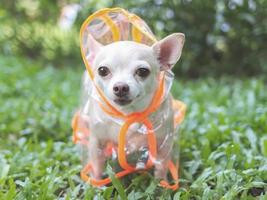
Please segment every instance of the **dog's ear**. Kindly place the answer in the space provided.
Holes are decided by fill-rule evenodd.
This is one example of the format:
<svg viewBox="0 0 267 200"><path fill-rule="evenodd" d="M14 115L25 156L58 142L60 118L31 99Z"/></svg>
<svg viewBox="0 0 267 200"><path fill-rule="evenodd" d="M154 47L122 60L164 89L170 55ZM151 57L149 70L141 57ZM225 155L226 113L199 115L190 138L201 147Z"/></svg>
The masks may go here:
<svg viewBox="0 0 267 200"><path fill-rule="evenodd" d="M185 38L184 34L180 33L174 33L157 42L154 44L153 44L152 48L157 57L158 60L160 64L160 70L167 70L172 68L180 58Z"/></svg>
<svg viewBox="0 0 267 200"><path fill-rule="evenodd" d="M96 55L100 50L103 45L101 44L96 40L89 34L88 37L87 44L87 48Z"/></svg>

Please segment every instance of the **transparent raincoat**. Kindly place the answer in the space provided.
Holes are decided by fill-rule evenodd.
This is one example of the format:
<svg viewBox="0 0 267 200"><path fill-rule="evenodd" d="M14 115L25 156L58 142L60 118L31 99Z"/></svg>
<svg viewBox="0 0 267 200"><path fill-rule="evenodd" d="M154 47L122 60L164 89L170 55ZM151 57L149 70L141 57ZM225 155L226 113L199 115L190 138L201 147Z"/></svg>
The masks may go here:
<svg viewBox="0 0 267 200"><path fill-rule="evenodd" d="M92 37L101 44L106 45L117 41L130 40L150 46L157 41L151 30L144 21L137 16L121 8L107 8L98 11L87 18L81 27L80 36L81 54L91 81L91 88L88 89L88 94L98 102L98 104L104 112L106 116L120 127L118 134L118 142L115 144L108 142L103 150L105 155L109 158L106 163L108 163L112 166L116 177L120 178L129 174L151 169L153 169L155 163L161 161L157 159L157 154L159 150L157 142L156 131L161 128L166 128L167 133L165 137L165 141L170 141L168 147L168 153L171 157L167 163L168 177L169 180L161 180L160 185L174 190L178 188L178 170L179 152L176 143L178 136L178 128L184 117L186 108L185 104L178 100L172 99L171 108L164 109L159 112L158 109L163 102L165 102L169 94L173 79L173 73L170 71L161 72L158 86L151 103L143 112L133 113L126 115L122 113L111 105L103 93L94 83L94 75L91 68L92 63L95 57L95 52L90 49L88 43L90 41L89 37ZM95 186L101 186L111 183L110 178L103 174L103 179L98 180L90 177L91 163L88 148L90 137L90 129L87 123L90 117L87 113L88 108L87 101L83 101L79 111L74 115L72 123L73 133L73 140L80 148L83 167L81 174L83 180ZM139 148L135 153L128 150L127 135L132 126L138 125L137 132L146 136L146 145ZM170 127L163 127L166 114L171 109L173 116L173 122ZM138 165L140 159L144 161L145 165L141 171ZM102 123L97 119L95 123Z"/></svg>

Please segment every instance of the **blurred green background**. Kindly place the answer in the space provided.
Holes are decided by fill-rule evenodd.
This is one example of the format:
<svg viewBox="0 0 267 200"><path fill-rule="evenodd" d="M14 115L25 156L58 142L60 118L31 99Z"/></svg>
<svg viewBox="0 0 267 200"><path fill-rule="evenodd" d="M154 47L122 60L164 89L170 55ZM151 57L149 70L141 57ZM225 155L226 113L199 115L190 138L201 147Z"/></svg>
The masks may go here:
<svg viewBox="0 0 267 200"><path fill-rule="evenodd" d="M267 49L267 0L153 0L112 0L0 0L0 200L27 199L31 200L74 199L180 199L243 200L267 200ZM122 7L135 13L144 19L159 39L173 32L183 32L186 36L186 43L180 60L174 68L176 77L172 89L172 94L187 104L187 114L180 131L180 187L178 191L165 190L158 186L158 181L148 174L141 176L136 174L120 180L115 179L112 185L101 189L94 188L82 181L79 175L81 168L78 152L71 139L71 119L75 110L79 105L79 96L81 76L85 68L80 55L79 40L79 30L82 23L89 15L101 8L117 6Z"/></svg>
<svg viewBox="0 0 267 200"><path fill-rule="evenodd" d="M127 9L141 16L148 24L159 38L163 37L172 32L183 32L186 36L186 41L183 55L178 67L175 68L177 76L185 76L194 78L206 75L218 75L225 74L250 76L258 74L267 73L267 50L266 46L267 38L267 0L200 0L196 1L188 0L172 0L168 1L158 0L151 1L141 0L130 1L116 0L110 1L96 0L13 0L1 0L0 15L0 52L5 55L20 56L41 60L47 65L48 63L56 67L61 67L67 65L73 67L81 66L81 60L79 51L78 36L79 29L84 19L93 12L101 8L119 6ZM73 10L77 9L77 16L72 27L66 30L62 30L58 24L62 8L67 5L72 5Z"/></svg>

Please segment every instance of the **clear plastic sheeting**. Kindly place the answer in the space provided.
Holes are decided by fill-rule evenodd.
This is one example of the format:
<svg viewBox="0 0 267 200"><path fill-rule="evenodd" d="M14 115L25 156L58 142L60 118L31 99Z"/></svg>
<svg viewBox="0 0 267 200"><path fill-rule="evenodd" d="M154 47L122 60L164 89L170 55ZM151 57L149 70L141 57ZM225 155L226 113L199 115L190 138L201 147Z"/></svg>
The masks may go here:
<svg viewBox="0 0 267 200"><path fill-rule="evenodd" d="M186 106L180 101L168 98L174 74L170 71L161 72L158 86L151 103L143 112L133 113L126 115L117 110L109 104L103 93L94 83L94 75L91 69L91 64L95 57L95 53L93 49L89 49L88 43L92 37L101 44L106 45L116 41L129 40L145 44L150 46L157 41L154 35L144 21L137 16L120 8L115 8L111 9L103 9L88 17L82 26L80 34L81 44L81 51L83 59L90 77L88 81L87 97L84 97L79 110L75 115L72 122L73 132L73 141L79 146L83 168L81 172L81 176L83 180L95 186L100 186L108 184L112 182L105 172L105 167L109 164L118 178L139 171L154 169L157 177L164 177L160 184L161 186L172 189L178 189L178 168L179 154L177 146L178 128L184 117ZM101 178L92 177L92 162L94 162L89 153L91 136L90 123L94 125L101 124L108 120L114 122L113 130L117 129L116 137L118 142L106 142L100 150L100 155L106 157ZM99 104L94 106L95 112L93 117L87 113L90 108L90 98L94 98ZM166 175L156 174L156 170L160 165L165 169ZM100 117L97 117L99 108L105 112ZM160 136L156 133L165 133ZM174 119L168 120L170 116ZM110 127L107 127L107 133Z"/></svg>

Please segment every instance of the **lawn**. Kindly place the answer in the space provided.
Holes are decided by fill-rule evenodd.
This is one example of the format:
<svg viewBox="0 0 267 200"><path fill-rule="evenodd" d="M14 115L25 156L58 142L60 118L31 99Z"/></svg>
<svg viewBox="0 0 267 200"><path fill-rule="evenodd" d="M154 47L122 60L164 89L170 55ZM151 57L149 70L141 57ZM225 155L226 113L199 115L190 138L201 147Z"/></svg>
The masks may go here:
<svg viewBox="0 0 267 200"><path fill-rule="evenodd" d="M148 173L141 176L132 176L121 181L114 179L112 185L102 189L96 189L82 182L79 176L81 167L77 150L71 139L71 132L70 121L79 101L79 95L80 79L83 67L66 67L56 69L50 66L45 66L41 63L10 57L0 57L0 200L23 199L92 199L96 195L100 199L154 199L239 199L267 199L267 98L266 77L248 78L239 79L234 77L214 78L205 78L196 80L178 79L174 82L173 91L174 96L187 103L188 111L180 132L180 182L181 188L177 191L164 190L158 186L158 181L153 179ZM113 176L111 171L109 176Z"/></svg>

